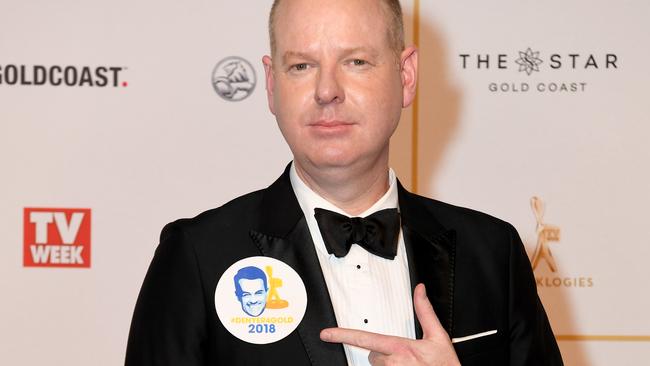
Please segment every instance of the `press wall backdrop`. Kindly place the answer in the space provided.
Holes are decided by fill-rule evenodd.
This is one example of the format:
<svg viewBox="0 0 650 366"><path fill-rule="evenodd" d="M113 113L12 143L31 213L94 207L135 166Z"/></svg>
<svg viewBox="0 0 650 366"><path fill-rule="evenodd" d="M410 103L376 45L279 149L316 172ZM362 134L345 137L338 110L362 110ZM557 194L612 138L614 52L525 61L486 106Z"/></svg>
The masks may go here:
<svg viewBox="0 0 650 366"><path fill-rule="evenodd" d="M271 1L86 1L0 0L0 365L122 365L133 306L163 225L178 218L190 217L245 193L265 187L277 177L292 157L266 105L261 57L269 52L266 24ZM391 162L403 183L420 194L483 211L513 223L523 238L535 270L538 289L557 336L567 365L641 365L650 360L650 322L648 212L650 205L650 140L647 61L650 57L650 4L645 1L527 1L499 0L484 2L403 0L408 41L420 47L419 101L405 112L391 146Z"/></svg>

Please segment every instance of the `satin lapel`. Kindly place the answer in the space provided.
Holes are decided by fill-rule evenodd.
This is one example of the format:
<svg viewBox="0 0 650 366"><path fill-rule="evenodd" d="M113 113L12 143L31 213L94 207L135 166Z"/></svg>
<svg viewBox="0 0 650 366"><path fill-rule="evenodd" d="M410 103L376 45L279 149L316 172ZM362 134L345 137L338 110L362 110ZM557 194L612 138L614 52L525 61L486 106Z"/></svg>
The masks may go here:
<svg viewBox="0 0 650 366"><path fill-rule="evenodd" d="M412 292L418 283L425 283L427 294L441 323L451 337L453 327L454 266L456 237L455 231L446 229L435 219L433 215L422 202L422 198L417 197L408 192L398 183L400 207L404 240L407 254ZM422 338L422 328L415 316L416 338Z"/></svg>
<svg viewBox="0 0 650 366"><path fill-rule="evenodd" d="M328 365L347 365L345 354L341 344L332 344L321 341L319 337L320 331L325 328L337 326L335 317L328 292L309 230L303 214L292 189L287 168L284 174L271 186L266 190L263 200L259 229L250 231L251 237L264 255L278 259L292 267L303 280L306 288L308 303L304 317L297 329L304 346L313 366Z"/></svg>

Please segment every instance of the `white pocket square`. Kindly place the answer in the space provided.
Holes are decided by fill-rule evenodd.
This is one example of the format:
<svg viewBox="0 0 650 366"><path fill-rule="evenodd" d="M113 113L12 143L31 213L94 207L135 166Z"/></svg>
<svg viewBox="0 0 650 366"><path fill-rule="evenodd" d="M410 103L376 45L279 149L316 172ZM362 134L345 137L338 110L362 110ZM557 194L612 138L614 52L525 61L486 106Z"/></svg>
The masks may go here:
<svg viewBox="0 0 650 366"><path fill-rule="evenodd" d="M478 338L487 336L492 335L497 333L497 329L493 330L492 330L462 337L457 338L453 338L451 339L452 343L458 343Z"/></svg>

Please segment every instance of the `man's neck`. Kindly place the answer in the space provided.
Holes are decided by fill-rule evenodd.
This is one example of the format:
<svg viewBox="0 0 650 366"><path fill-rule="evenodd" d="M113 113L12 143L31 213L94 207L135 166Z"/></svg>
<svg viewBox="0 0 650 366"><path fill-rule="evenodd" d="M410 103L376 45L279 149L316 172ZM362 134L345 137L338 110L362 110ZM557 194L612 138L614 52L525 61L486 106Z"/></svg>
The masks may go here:
<svg viewBox="0 0 650 366"><path fill-rule="evenodd" d="M361 169L340 168L322 169L310 166L305 166L294 160L296 172L305 185L322 197L352 216L356 216L369 208L387 192L389 187L389 180L388 161L387 157L372 164L369 168Z"/></svg>

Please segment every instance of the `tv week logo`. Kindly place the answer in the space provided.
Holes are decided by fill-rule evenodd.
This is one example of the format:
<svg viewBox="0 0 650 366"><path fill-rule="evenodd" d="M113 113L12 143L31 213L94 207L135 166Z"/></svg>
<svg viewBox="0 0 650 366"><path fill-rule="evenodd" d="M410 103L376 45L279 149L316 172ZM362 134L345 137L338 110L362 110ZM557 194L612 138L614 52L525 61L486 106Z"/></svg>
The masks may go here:
<svg viewBox="0 0 650 366"><path fill-rule="evenodd" d="M91 209L30 208L24 208L24 251L23 266L28 267L90 267L91 249Z"/></svg>

